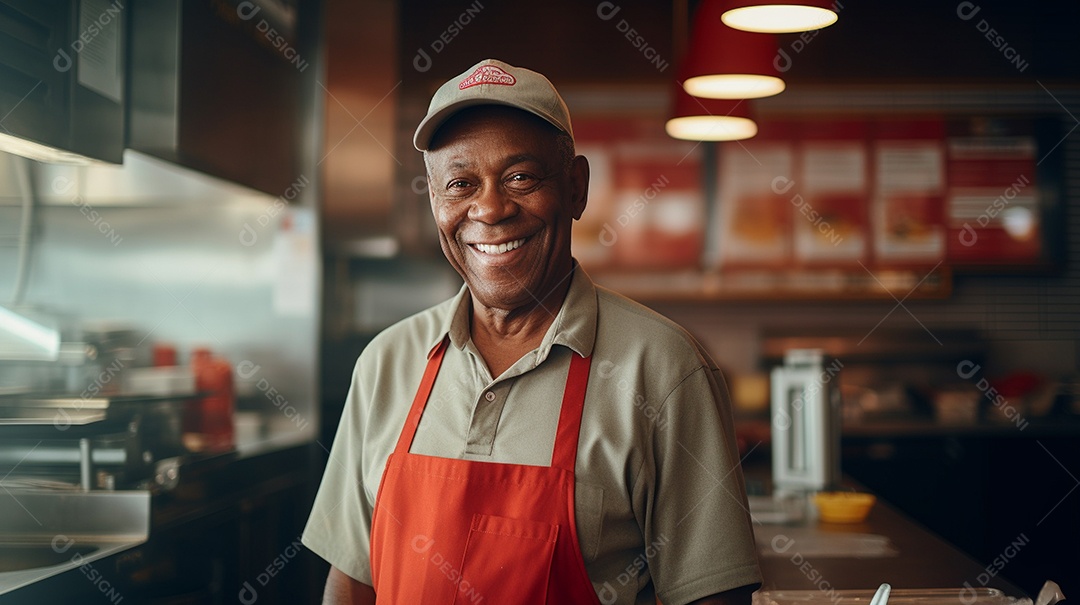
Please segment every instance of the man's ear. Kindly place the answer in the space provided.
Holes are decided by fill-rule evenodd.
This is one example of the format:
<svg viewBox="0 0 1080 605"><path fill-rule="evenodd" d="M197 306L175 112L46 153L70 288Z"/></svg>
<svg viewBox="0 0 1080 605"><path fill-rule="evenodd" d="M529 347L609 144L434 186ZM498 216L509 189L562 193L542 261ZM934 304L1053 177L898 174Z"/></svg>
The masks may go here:
<svg viewBox="0 0 1080 605"><path fill-rule="evenodd" d="M572 215L574 220L579 220L585 209L587 204L590 173L590 168L586 156L578 155L573 159L570 174L572 198Z"/></svg>
<svg viewBox="0 0 1080 605"><path fill-rule="evenodd" d="M425 171L423 176L425 188L429 198L429 204L434 215L435 196L432 187L432 183L431 170L428 161L428 151L424 151L423 154ZM415 190L415 179L414 181L414 192Z"/></svg>

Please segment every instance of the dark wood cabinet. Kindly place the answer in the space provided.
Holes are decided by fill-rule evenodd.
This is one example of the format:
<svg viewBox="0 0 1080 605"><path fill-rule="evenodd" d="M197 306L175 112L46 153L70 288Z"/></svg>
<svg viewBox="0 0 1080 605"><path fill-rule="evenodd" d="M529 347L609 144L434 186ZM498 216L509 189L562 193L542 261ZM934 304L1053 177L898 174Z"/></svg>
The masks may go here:
<svg viewBox="0 0 1080 605"><path fill-rule="evenodd" d="M843 440L843 470L848 474L939 535L997 571L1034 596L1046 579L1056 580L1067 594L1080 588L1075 575L1080 563L1074 541L1080 534L1080 500L1072 491L1078 486L1074 469L1080 468L1080 451L1076 436L1080 427L1059 422L1050 427L1032 424L1022 431L1014 427L988 427L931 434L913 432L891 436L845 436Z"/></svg>
<svg viewBox="0 0 1080 605"><path fill-rule="evenodd" d="M306 113L306 99L317 86L318 42L311 23L318 18L317 2L240 2L193 0L168 0L160 2L136 3L131 8L131 102L128 147L292 201L288 191L301 176L313 181L313 174L301 174L308 164L309 134L314 127Z"/></svg>

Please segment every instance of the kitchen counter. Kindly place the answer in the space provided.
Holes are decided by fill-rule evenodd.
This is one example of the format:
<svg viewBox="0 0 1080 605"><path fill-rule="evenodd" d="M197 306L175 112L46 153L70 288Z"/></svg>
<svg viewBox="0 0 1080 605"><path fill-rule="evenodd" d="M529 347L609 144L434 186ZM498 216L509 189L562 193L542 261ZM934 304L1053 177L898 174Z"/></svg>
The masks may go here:
<svg viewBox="0 0 1080 605"><path fill-rule="evenodd" d="M318 561L299 545L299 534L309 511L319 473L315 473L318 445L281 432L261 439L241 442L235 451L189 456L179 467L175 483L171 488L137 492L144 501L143 534L122 549L104 541L94 542L92 568L78 566L89 559L63 552L64 569L35 570L19 583L20 588L0 597L0 603L87 603L128 602L169 605L235 601L253 602L256 595L260 604L315 602L326 570L314 568ZM91 496L104 497L121 492L91 492ZM52 553L50 542L45 541L44 552ZM84 546L84 540L78 539L75 546Z"/></svg>
<svg viewBox="0 0 1080 605"><path fill-rule="evenodd" d="M897 589L925 588L962 589L968 586L997 588L1009 596L1026 596L1019 588L999 576L992 576L995 568L981 564L878 498L866 521L852 525L820 522L810 514L801 520L782 524L754 523L764 581L763 588L769 590L828 590L876 589L880 583L887 582ZM768 474L764 469L752 468L745 471L750 488L767 481ZM852 547L850 553L827 554L823 550L837 550L845 544ZM756 513L753 503L750 512Z"/></svg>
<svg viewBox="0 0 1080 605"><path fill-rule="evenodd" d="M93 569L92 563L145 543L149 534L150 494L144 491L89 492L36 489L5 488L0 500L0 595L78 568L85 574Z"/></svg>

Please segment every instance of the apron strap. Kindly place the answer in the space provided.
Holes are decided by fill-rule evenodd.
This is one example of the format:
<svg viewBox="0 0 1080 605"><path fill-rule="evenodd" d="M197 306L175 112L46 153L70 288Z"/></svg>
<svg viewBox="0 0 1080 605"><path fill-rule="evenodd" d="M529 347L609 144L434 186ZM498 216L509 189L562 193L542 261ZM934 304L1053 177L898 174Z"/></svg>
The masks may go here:
<svg viewBox="0 0 1080 605"><path fill-rule="evenodd" d="M395 448L395 453L402 455L408 453L437 376L449 342L449 338L445 336L430 356L418 389Z"/></svg>
<svg viewBox="0 0 1080 605"><path fill-rule="evenodd" d="M552 456L552 466L574 473L583 410L592 356L584 358L574 352L571 358Z"/></svg>

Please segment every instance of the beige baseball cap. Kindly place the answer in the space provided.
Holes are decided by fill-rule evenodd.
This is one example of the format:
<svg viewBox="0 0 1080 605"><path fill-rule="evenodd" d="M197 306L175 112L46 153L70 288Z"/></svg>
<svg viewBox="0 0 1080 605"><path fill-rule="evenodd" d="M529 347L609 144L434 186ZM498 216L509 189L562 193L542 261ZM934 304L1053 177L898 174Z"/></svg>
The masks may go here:
<svg viewBox="0 0 1080 605"><path fill-rule="evenodd" d="M568 108L556 89L546 77L532 70L512 66L504 62L487 58L443 84L432 97L426 117L418 125L413 141L416 149L420 151L428 150L433 136L440 126L455 113L469 106L492 104L511 106L535 114L573 137L573 133Z"/></svg>

